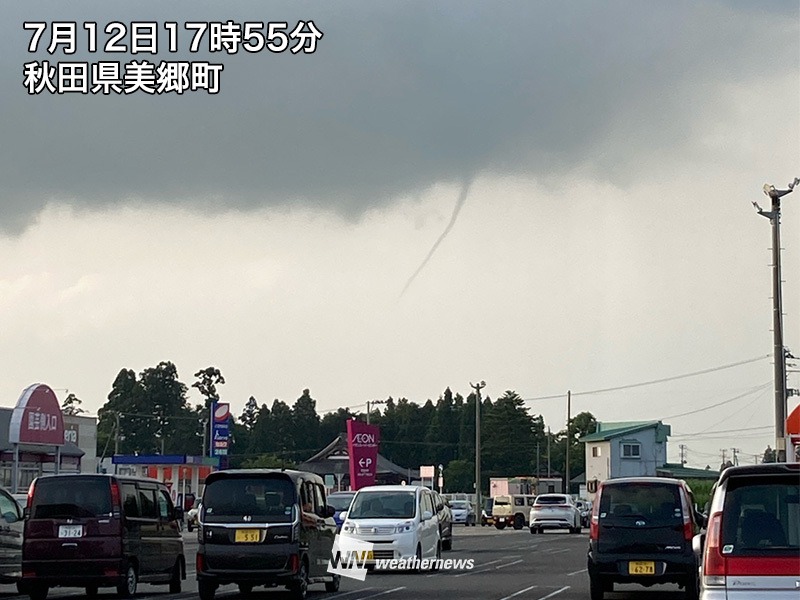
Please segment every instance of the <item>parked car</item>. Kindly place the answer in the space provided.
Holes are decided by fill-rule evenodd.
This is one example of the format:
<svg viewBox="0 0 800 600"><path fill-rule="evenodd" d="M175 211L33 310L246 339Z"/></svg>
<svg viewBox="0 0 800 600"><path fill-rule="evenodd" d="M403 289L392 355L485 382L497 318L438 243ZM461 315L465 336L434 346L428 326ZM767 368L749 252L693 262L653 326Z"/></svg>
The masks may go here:
<svg viewBox="0 0 800 600"><path fill-rule="evenodd" d="M120 597L133 597L140 582L168 585L170 593L179 593L185 574L184 548L170 494L164 484L153 479L95 474L41 476L34 480L29 493L31 499L26 511L24 533L21 592L28 594L32 600L45 600L50 587L85 587L87 597L96 596L99 587L115 586Z"/></svg>
<svg viewBox="0 0 800 600"><path fill-rule="evenodd" d="M462 524L466 526L476 526L476 515L472 503L466 500L450 500L450 506L453 518L453 523Z"/></svg>
<svg viewBox="0 0 800 600"><path fill-rule="evenodd" d="M581 518L581 526L589 528L589 524L591 515L591 502L583 500L576 500L575 504L579 511Z"/></svg>
<svg viewBox="0 0 800 600"><path fill-rule="evenodd" d="M772 463L727 468L722 472L711 501L707 532L695 538L697 549L704 550L702 565L702 600L785 600L797 598L800 579L800 464Z"/></svg>
<svg viewBox="0 0 800 600"><path fill-rule="evenodd" d="M11 495L23 511L27 507L28 499L27 493L16 493Z"/></svg>
<svg viewBox="0 0 800 600"><path fill-rule="evenodd" d="M335 509L334 518L337 528L337 532L340 529L343 522L341 515L347 511L355 495L355 491L346 491L342 492L334 492L329 495L327 500L328 504Z"/></svg>
<svg viewBox="0 0 800 600"><path fill-rule="evenodd" d="M484 505L481 512L481 527L488 525L490 526L494 524L493 509L493 498L489 498L484 500Z"/></svg>
<svg viewBox="0 0 800 600"><path fill-rule="evenodd" d="M301 471L270 469L234 469L214 472L207 477L201 503L196 564L200 600L213 600L219 585L236 584L242 594L249 594L255 586L286 586L294 599L305 599L310 584L323 583L327 592L337 592L339 587L339 575L331 575L327 571L336 532L333 508L326 504L324 480L317 475Z"/></svg>
<svg viewBox="0 0 800 600"><path fill-rule="evenodd" d="M24 525L23 518L24 504L20 505L17 499L5 489L0 488L0 538L0 583L19 583L22 576L22 559L23 529Z"/></svg>
<svg viewBox="0 0 800 600"><path fill-rule="evenodd" d="M677 583L684 589L686 598L696 600L698 596L698 565L692 544L696 525L700 525L701 517L695 510L694 499L691 490L685 482L677 479L654 477L612 479L601 483L596 493L590 525L590 543L588 555L588 568L591 600L602 600L606 592L612 592L614 583L637 584L648 586L663 583Z"/></svg>
<svg viewBox="0 0 800 600"><path fill-rule="evenodd" d="M438 518L434 509L433 493L423 486L393 485L389 486L369 486L358 490L349 510L346 514L340 535L373 543L372 555L368 557L367 564L374 566L374 561L382 559L425 559L440 558L442 549Z"/></svg>
<svg viewBox="0 0 800 600"><path fill-rule="evenodd" d="M188 511L186 514L186 519L187 531L192 532L194 528L197 528L199 524L199 518L201 507L201 499L195 499L194 504Z"/></svg>
<svg viewBox="0 0 800 600"><path fill-rule="evenodd" d="M451 550L453 538L453 520L452 511L447 500L436 491L432 491L435 512L438 518L439 524L441 545L443 550Z"/></svg>
<svg viewBox="0 0 800 600"><path fill-rule="evenodd" d="M497 529L503 529L507 526L511 526L516 530L520 530L529 524L529 511L535 500L536 496L532 494L514 494L510 495L499 495L494 497L492 509L494 524Z"/></svg>
<svg viewBox="0 0 800 600"><path fill-rule="evenodd" d="M581 533L581 512L570 495L566 494L541 494L534 500L528 520L530 527L531 533L541 533L546 529L568 529L570 533Z"/></svg>

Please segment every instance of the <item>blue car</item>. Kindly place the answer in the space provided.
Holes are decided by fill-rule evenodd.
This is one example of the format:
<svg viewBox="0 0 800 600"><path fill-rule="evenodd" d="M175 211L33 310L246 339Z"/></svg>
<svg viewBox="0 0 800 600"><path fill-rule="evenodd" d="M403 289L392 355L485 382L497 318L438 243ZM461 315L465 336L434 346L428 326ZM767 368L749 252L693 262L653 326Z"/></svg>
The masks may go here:
<svg viewBox="0 0 800 600"><path fill-rule="evenodd" d="M347 512L355 495L355 492L335 492L328 495L327 500L327 504L335 509L334 518L337 528L337 532L341 528L343 521L341 517L342 512Z"/></svg>

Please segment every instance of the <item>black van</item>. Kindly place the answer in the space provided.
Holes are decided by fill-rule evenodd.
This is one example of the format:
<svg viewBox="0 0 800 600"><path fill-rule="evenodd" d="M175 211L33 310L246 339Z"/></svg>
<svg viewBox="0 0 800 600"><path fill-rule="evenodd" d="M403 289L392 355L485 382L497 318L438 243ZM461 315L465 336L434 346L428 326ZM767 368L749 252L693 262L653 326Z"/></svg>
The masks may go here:
<svg viewBox="0 0 800 600"><path fill-rule="evenodd" d="M590 543L588 555L588 572L590 580L590 595L592 600L602 600L605 593L613 591L613 583L633 583L649 587L654 584L670 582L680 584L689 600L697 600L699 592L698 564L692 543L695 531L702 521L696 510L691 490L685 482L678 479L655 477L613 479L601 483L596 493L590 525Z"/></svg>
<svg viewBox="0 0 800 600"><path fill-rule="evenodd" d="M244 469L213 472L206 478L198 529L198 549L196 567L200 600L213 600L217 587L224 584L237 584L241 593L250 593L254 586L286 586L297 599L305 599L309 583L324 583L327 592L336 592L339 587L339 576L327 573L336 531L333 508L327 505L323 479L315 474L290 470Z"/></svg>
<svg viewBox="0 0 800 600"><path fill-rule="evenodd" d="M85 587L87 597L96 596L99 587L115 586L120 597L131 598L136 592L138 582L168 584L171 593L180 592L185 569L182 537L175 516L175 510L165 484L153 479L107 475L43 475L34 480L29 491L29 501L25 513L21 591L28 594L32 600L44 600L51 586Z"/></svg>

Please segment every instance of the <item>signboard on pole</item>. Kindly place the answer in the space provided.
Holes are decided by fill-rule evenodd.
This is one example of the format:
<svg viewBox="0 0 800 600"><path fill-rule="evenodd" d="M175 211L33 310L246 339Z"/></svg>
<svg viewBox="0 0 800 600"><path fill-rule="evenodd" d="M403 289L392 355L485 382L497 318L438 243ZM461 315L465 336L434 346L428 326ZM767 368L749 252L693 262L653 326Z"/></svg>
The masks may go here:
<svg viewBox="0 0 800 600"><path fill-rule="evenodd" d="M379 439L379 427L351 419L347 421L348 452L349 456L351 489L356 490L369 485L374 485L377 469L377 463Z"/></svg>
<svg viewBox="0 0 800 600"><path fill-rule="evenodd" d="M229 403L222 403L214 402L211 407L212 413L212 425L210 451L210 456L215 457L222 457L228 455L229 441L229 431L230 409Z"/></svg>
<svg viewBox="0 0 800 600"><path fill-rule="evenodd" d="M18 400L11 417L9 431L9 442L13 444L27 444L55 446L59 447L64 445L65 439L63 416L60 406L53 390L45 384L32 384L25 389Z"/></svg>

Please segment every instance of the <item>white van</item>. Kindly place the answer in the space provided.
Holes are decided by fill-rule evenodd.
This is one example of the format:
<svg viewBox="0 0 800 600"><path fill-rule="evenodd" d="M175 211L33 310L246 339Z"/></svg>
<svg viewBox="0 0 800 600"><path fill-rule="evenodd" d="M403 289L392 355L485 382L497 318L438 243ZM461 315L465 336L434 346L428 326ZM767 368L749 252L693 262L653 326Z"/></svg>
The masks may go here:
<svg viewBox="0 0 800 600"><path fill-rule="evenodd" d="M347 512L342 515L343 523L339 537L349 537L372 543L373 549L366 562L373 567L378 560L439 559L442 551L438 520L431 491L423 486L391 485L364 487L357 492Z"/></svg>

